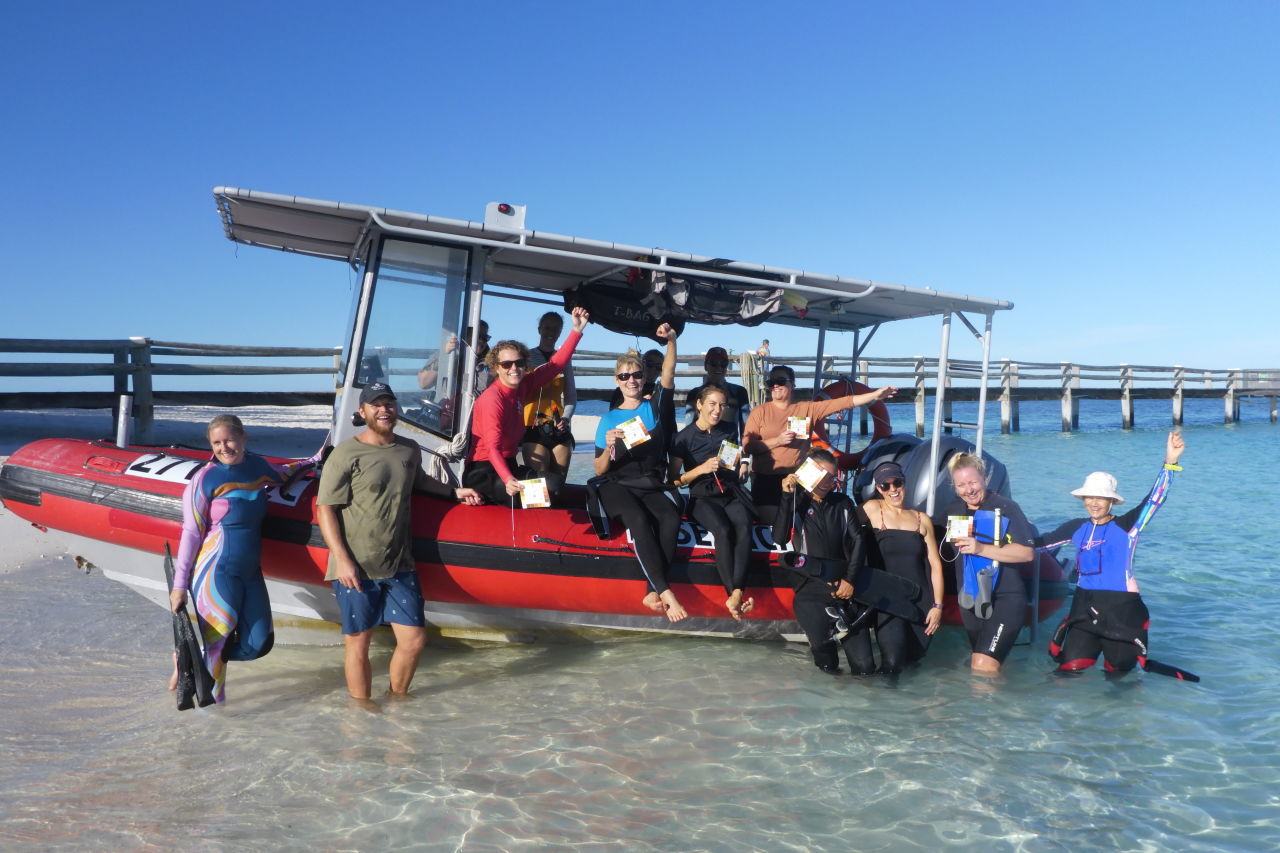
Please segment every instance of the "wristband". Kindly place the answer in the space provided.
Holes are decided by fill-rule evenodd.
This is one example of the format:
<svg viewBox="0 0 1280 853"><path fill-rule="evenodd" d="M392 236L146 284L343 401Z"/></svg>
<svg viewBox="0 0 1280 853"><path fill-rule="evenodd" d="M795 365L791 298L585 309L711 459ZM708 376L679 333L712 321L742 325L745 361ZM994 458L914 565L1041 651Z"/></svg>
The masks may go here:
<svg viewBox="0 0 1280 853"><path fill-rule="evenodd" d="M1164 470L1173 471L1179 472L1183 470L1181 466L1173 463L1166 462L1164 465Z"/></svg>
<svg viewBox="0 0 1280 853"><path fill-rule="evenodd" d="M936 603L932 604L930 609L934 609L941 610L943 609L943 605L939 603Z"/></svg>

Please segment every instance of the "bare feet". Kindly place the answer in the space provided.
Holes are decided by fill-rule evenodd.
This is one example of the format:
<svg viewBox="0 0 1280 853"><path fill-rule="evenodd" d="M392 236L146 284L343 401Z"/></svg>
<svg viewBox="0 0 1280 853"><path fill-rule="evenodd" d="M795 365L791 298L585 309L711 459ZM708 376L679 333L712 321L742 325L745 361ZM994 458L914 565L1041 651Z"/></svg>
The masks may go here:
<svg viewBox="0 0 1280 853"><path fill-rule="evenodd" d="M168 690L173 692L177 688L179 679L178 664L178 657L176 649L173 653L173 669L168 684Z"/></svg>
<svg viewBox="0 0 1280 853"><path fill-rule="evenodd" d="M653 591L649 591L642 600L642 604L646 607L658 613L664 613L668 607L662 600L657 593Z"/></svg>
<svg viewBox="0 0 1280 853"><path fill-rule="evenodd" d="M665 604L667 617L672 623L677 622L687 618L688 614L679 602L672 591L669 589L660 594L660 599Z"/></svg>
<svg viewBox="0 0 1280 853"><path fill-rule="evenodd" d="M741 622L742 616L742 591L739 589L735 589L726 601L725 605L732 618Z"/></svg>
<svg viewBox="0 0 1280 853"><path fill-rule="evenodd" d="M739 611L743 616L751 612L754 608L754 599L750 597L747 597L742 600Z"/></svg>

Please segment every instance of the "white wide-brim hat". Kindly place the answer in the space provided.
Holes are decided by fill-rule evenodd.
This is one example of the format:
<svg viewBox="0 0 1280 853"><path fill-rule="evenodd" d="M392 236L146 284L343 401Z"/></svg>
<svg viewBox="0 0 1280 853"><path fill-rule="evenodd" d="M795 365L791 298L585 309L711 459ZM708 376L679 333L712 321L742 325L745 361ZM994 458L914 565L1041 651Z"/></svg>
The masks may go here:
<svg viewBox="0 0 1280 853"><path fill-rule="evenodd" d="M1072 491L1072 495L1082 498L1087 497L1099 497L1111 499L1115 504L1123 504L1124 500L1116 491L1117 481L1115 477L1105 472L1093 472L1086 477L1082 486Z"/></svg>

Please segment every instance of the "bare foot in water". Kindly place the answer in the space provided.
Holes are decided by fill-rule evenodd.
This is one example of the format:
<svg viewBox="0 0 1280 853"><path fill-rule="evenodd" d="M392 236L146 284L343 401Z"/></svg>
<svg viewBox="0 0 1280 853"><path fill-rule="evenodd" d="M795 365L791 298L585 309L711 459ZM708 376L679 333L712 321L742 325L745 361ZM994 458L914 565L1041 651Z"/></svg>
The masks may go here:
<svg viewBox="0 0 1280 853"><path fill-rule="evenodd" d="M742 616L742 590L734 590L728 599L726 600L725 605L732 618L741 622Z"/></svg>
<svg viewBox="0 0 1280 853"><path fill-rule="evenodd" d="M176 650L173 653L173 669L168 684L168 690L173 691L177 688L179 679L178 664L178 658Z"/></svg>
<svg viewBox="0 0 1280 853"><path fill-rule="evenodd" d="M672 623L677 622L687 618L688 614L678 601L673 592L668 589L661 594L660 599L665 604L667 617Z"/></svg>
<svg viewBox="0 0 1280 853"><path fill-rule="evenodd" d="M642 604L646 607L658 613L665 613L667 606L656 592L650 590L642 600Z"/></svg>

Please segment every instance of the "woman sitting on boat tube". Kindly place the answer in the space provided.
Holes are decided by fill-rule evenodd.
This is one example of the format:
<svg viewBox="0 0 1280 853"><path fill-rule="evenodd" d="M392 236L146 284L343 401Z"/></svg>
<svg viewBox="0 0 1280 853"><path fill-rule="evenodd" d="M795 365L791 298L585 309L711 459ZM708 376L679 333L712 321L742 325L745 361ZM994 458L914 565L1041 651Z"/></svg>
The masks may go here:
<svg viewBox="0 0 1280 853"><path fill-rule="evenodd" d="M965 589L965 556L973 556L998 564L993 585L971 600L960 594L962 620L971 644L971 671L988 675L998 673L1013 646L1026 617L1027 595L1021 573L1025 565L1034 559L1033 543L1035 532L1018 505L1009 498L988 490L984 464L979 457L966 453L957 453L947 464L958 499L945 509L948 516L974 516L977 511L992 512L998 510L1003 532L1001 536L981 535L954 536L947 540L957 553L955 560L958 591Z"/></svg>
<svg viewBox="0 0 1280 853"><path fill-rule="evenodd" d="M728 595L725 605L733 619L739 620L754 608L754 599L744 596L745 577L752 546L751 533L755 511L749 496L739 481L738 468L742 456L736 426L723 422L722 416L726 409L726 393L723 388L708 384L697 390L691 403L696 413L695 420L676 435L671 448L670 476L677 487L688 485L691 501L689 515L711 533L714 539L717 570Z"/></svg>
<svg viewBox="0 0 1280 853"><path fill-rule="evenodd" d="M1102 653L1106 672L1129 673L1145 654L1150 614L1139 593L1133 569L1134 552L1141 532L1163 503L1185 446L1181 435L1171 431L1167 440L1161 469L1145 499L1122 516L1113 515L1113 508L1126 502L1116 491L1117 480L1106 472L1089 473L1082 486L1070 493L1082 500L1087 516L1069 521L1037 540L1047 549L1070 543L1075 545L1078 579L1070 612L1050 643L1050 653L1059 664L1059 672L1078 672L1092 667Z"/></svg>
<svg viewBox="0 0 1280 853"><path fill-rule="evenodd" d="M796 469L809 450L812 436L827 442L827 436L821 420L837 412L891 397L898 391L895 387L887 386L867 393L820 401L793 402L795 375L791 366L777 365L771 369L765 382L770 397L769 401L752 409L745 426L743 437L744 450L752 457L752 495L762 523L771 524L780 500L782 480Z"/></svg>
<svg viewBox="0 0 1280 853"><path fill-rule="evenodd" d="M644 367L641 354L631 349L616 361L615 381L624 401L601 417L595 439L595 479L590 483L608 515L618 518L630 533L641 570L650 587L641 603L655 612L664 613L671 622L681 621L688 615L667 583L667 577L673 558L681 517L668 480L667 447L671 440L667 425L674 422L673 396L677 332L666 322L657 329L656 336L667 341L662 370L651 397L643 397Z"/></svg>
<svg viewBox="0 0 1280 853"><path fill-rule="evenodd" d="M866 501L862 506L874 532L879 568L914 584L920 591L920 597L909 604L910 610L918 613L919 621L879 610L875 617L875 633L881 656L880 671L887 674L899 673L907 665L924 657L932 637L941 624L944 588L943 569L932 521L925 513L905 507L906 478L902 468L895 462L884 462L873 469L872 476L878 499Z"/></svg>
<svg viewBox="0 0 1280 853"><path fill-rule="evenodd" d="M266 655L275 642L270 604L260 565L262 520L267 510L267 488L280 485L306 466L316 464L322 455L279 465L247 450L247 435L239 418L225 413L212 418L206 433L214 455L211 462L198 470L185 489L182 502L183 522L170 599L172 611L177 612L186 602L190 588L205 647L205 664L214 681L214 698L219 704L225 700L226 660L253 660ZM176 663L170 689L177 686Z"/></svg>
<svg viewBox="0 0 1280 853"><path fill-rule="evenodd" d="M476 400L473 408L467 457L462 478L463 486L475 489L491 503L510 504L521 491L520 479L516 474L516 458L525 430L523 411L524 402L530 393L551 382L568 364L589 320L589 313L583 307L575 307L572 312L573 328L563 344L547 362L531 370L528 366L528 349L524 344L513 340L502 340L487 353L486 361L495 379ZM563 476L548 475L548 489L553 496L564 481Z"/></svg>

